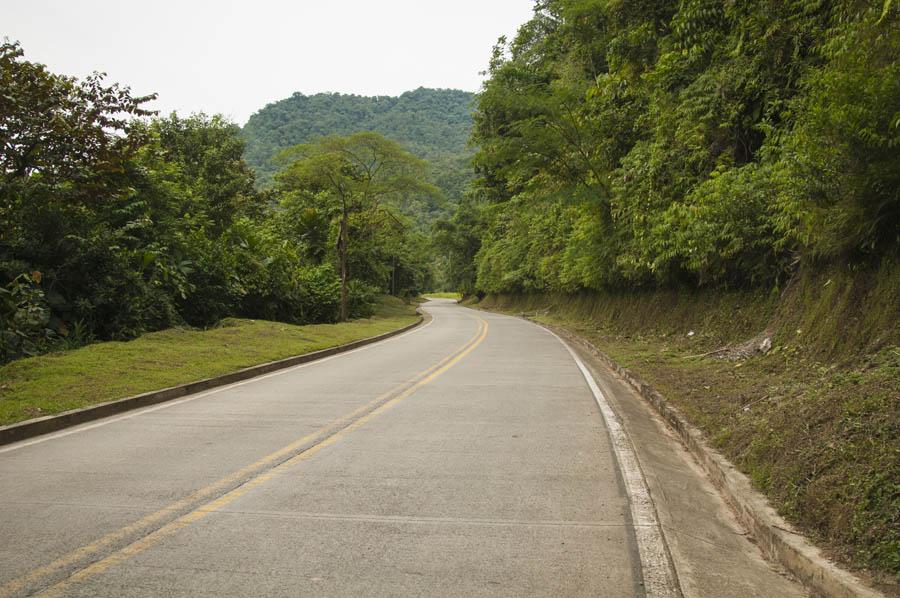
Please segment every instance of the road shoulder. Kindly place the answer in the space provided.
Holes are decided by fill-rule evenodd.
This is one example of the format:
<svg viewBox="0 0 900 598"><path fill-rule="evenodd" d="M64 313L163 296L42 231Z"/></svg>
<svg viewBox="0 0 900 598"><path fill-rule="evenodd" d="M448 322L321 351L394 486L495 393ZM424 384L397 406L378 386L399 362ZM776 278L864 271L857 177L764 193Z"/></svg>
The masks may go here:
<svg viewBox="0 0 900 598"><path fill-rule="evenodd" d="M106 417L176 399L197 393L226 386L267 374L315 361L370 345L402 334L432 320L431 316L417 309L418 314L413 322L376 335L358 339L350 342L273 361L266 362L215 376L75 409L52 415L31 419L0 427L0 446L47 434Z"/></svg>
<svg viewBox="0 0 900 598"><path fill-rule="evenodd" d="M739 525L725 502L704 473L672 432L642 398L579 343L570 343L591 371L598 384L625 425L634 446L662 526L683 594L686 598L732 596L781 596L786 598L808 596L807 590L764 558L759 548Z"/></svg>

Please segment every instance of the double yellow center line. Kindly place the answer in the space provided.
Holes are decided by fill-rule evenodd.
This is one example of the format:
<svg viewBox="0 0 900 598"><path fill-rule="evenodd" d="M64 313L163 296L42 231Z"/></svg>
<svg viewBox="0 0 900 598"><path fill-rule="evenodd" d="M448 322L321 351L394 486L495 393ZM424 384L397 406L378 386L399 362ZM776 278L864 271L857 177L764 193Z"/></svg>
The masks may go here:
<svg viewBox="0 0 900 598"><path fill-rule="evenodd" d="M218 510L291 467L307 459L401 402L457 364L484 340L488 331L488 323L478 317L479 329L475 336L454 353L357 409L243 468L127 526L109 533L99 539L0 587L0 597L10 596L51 583L66 571L75 568L74 572L41 592L41 596L61 595L71 586L102 573L110 567L148 549L176 532ZM135 535L140 538L128 543Z"/></svg>

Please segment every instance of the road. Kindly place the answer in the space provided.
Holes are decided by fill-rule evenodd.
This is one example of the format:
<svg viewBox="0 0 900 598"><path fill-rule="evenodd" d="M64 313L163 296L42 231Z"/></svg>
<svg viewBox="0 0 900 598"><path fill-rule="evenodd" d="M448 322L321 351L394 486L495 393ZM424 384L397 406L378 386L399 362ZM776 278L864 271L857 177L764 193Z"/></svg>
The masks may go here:
<svg viewBox="0 0 900 598"><path fill-rule="evenodd" d="M519 319L473 311L446 301L431 301L426 308L434 319L409 333L361 349L244 382L0 448L0 596L612 596L676 596L676 568L670 563L646 484L623 429L566 346L551 333Z"/></svg>

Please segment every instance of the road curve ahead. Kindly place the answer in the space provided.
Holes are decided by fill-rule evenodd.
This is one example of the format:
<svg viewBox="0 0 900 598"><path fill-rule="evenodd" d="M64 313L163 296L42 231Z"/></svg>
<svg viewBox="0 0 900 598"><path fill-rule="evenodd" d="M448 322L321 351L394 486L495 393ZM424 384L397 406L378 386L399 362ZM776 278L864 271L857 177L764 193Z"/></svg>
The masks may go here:
<svg viewBox="0 0 900 598"><path fill-rule="evenodd" d="M445 300L426 304L434 320L409 333L352 352L197 395L0 448L0 595L89 596L673 596L664 548L659 543L652 507L642 494L639 469L629 462L628 443L604 409L569 350L549 332L518 319L472 311Z"/></svg>

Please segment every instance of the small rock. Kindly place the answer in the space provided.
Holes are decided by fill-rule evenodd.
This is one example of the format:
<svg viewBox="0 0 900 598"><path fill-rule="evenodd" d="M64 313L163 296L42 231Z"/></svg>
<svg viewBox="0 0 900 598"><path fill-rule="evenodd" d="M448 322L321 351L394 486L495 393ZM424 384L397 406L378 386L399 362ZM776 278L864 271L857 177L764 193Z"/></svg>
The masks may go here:
<svg viewBox="0 0 900 598"><path fill-rule="evenodd" d="M687 333L688 338L694 336L695 332L692 330Z"/></svg>

